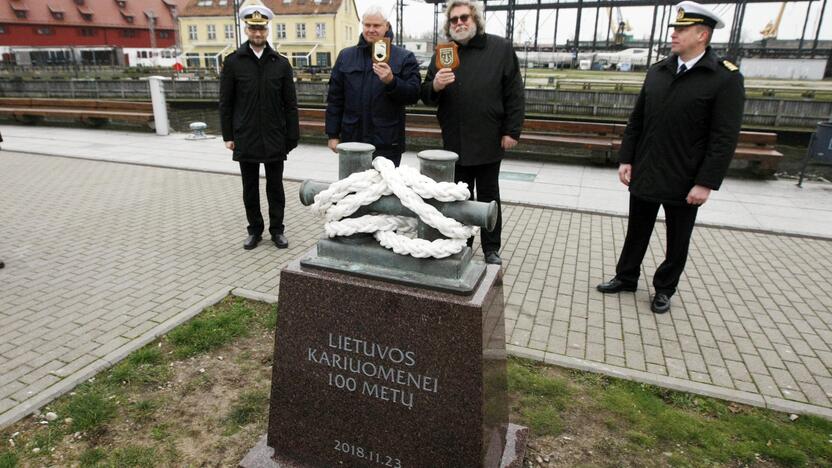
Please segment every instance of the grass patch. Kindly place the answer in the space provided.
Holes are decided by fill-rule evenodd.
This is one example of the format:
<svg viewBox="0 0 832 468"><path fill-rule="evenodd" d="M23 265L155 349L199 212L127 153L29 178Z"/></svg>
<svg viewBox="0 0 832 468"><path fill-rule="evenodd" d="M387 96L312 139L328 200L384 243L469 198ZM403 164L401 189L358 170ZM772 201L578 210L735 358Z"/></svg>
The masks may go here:
<svg viewBox="0 0 832 468"><path fill-rule="evenodd" d="M227 417L228 422L237 426L243 426L263 418L267 411L269 400L269 391L266 389L257 389L252 391L243 393L232 406Z"/></svg>
<svg viewBox="0 0 832 468"><path fill-rule="evenodd" d="M132 416L132 419L138 423L144 423L151 420L159 406L157 401L150 399L145 399L132 404L128 413Z"/></svg>
<svg viewBox="0 0 832 468"><path fill-rule="evenodd" d="M168 334L169 341L175 346L175 355L180 358L185 358L213 350L225 345L237 338L247 336L254 324L259 323L262 327L269 319L257 319L253 308L249 306L247 302L241 299L237 299L230 303L230 306L225 303L223 307L211 307L192 320Z"/></svg>
<svg viewBox="0 0 832 468"><path fill-rule="evenodd" d="M0 454L0 468L17 468L19 460L17 455L15 453L7 451L2 451Z"/></svg>
<svg viewBox="0 0 832 468"><path fill-rule="evenodd" d="M733 414L734 405L723 401L625 381L616 381L602 392L599 402L600 408L618 417L618 427L647 437L632 440L644 448L656 445L666 448L680 447L693 458L704 464L754 463L758 455L784 466L827 465L832 462L832 445L828 441L832 426L828 421L819 422L819 418L803 417L793 423L784 415L750 407L741 414Z"/></svg>
<svg viewBox="0 0 832 468"><path fill-rule="evenodd" d="M545 436L555 436L559 434L580 434L565 440L588 437L596 440L591 444L576 444L574 459L558 463L564 465L619 465L724 466L755 465L795 467L812 466L832 466L832 421L806 415L793 422L784 414L701 396L578 371L560 370L522 359L510 358L508 368L509 386L513 403L512 410L519 423L530 427L533 437L546 444ZM601 459L585 458L589 451L605 454ZM562 451L569 446L551 443L551 451Z"/></svg>
<svg viewBox="0 0 832 468"><path fill-rule="evenodd" d="M75 395L66 406L66 413L68 417L72 419L71 430L79 432L99 432L103 430L103 426L111 420L116 414L116 406L112 399L104 396L100 393L98 388L92 387Z"/></svg>
<svg viewBox="0 0 832 468"><path fill-rule="evenodd" d="M40 418L28 418L0 432L0 468L23 466L55 466L112 467L236 465L266 429L273 332L277 315L276 306L228 298L166 337L133 353L119 365L84 384L46 409L58 413L59 419L43 425ZM832 466L832 422L820 418L803 416L793 422L783 414L590 373L557 368L522 359L509 358L507 370L512 421L532 428L526 466L541 466L536 457L552 459L548 466L785 466ZM493 384L502 383L502 373L484 375ZM15 448L3 444L15 434Z"/></svg>
<svg viewBox="0 0 832 468"><path fill-rule="evenodd" d="M510 360L508 368L508 378L509 390L517 394L518 396L516 409L522 414L526 423L536 436L552 436L557 435L563 430L563 422L560 416L560 412L565 406L570 394L565 380L545 375L547 368L540 364L528 361Z"/></svg>
<svg viewBox="0 0 832 468"><path fill-rule="evenodd" d="M43 456L49 451L56 446L57 443L61 440L65 433L64 429L58 422L47 424L45 429L39 432L32 440L31 445L40 449L39 455Z"/></svg>
<svg viewBox="0 0 832 468"><path fill-rule="evenodd" d="M109 371L107 378L112 383L125 385L156 386L168 380L170 376L170 368L165 364L165 360L158 346L152 345L148 345L135 353Z"/></svg>
<svg viewBox="0 0 832 468"><path fill-rule="evenodd" d="M116 449L110 457L108 465L113 467L126 468L130 467L145 468L153 468L159 465L159 455L156 449L151 447L129 446L128 447Z"/></svg>
<svg viewBox="0 0 832 468"><path fill-rule="evenodd" d="M267 330L275 330L276 328L278 312L277 305L271 305L268 309L268 313L265 315L260 315L259 322L261 327Z"/></svg>
<svg viewBox="0 0 832 468"><path fill-rule="evenodd" d="M235 465L242 457L240 452L252 444L233 439L251 431L264 432L268 406L268 390L256 386L269 380L277 306L230 297L205 311L165 337L134 352L117 365L84 383L73 392L58 399L45 410L57 413L60 418L45 425L40 418L27 418L0 432L0 468L27 466L141 467L146 466L198 466L209 462L221 465ZM184 461L176 446L184 439L191 445L210 437L214 442L192 449L192 456L201 458ZM14 449L4 445L16 433ZM226 390L212 393L217 385ZM207 352L220 350L216 357Z"/></svg>
<svg viewBox="0 0 832 468"><path fill-rule="evenodd" d="M169 425L164 423L153 427L150 432L150 435L153 440L160 441L168 440L171 436Z"/></svg>
<svg viewBox="0 0 832 468"><path fill-rule="evenodd" d="M79 460L80 466L83 468L89 467L93 467L97 466L106 459L106 454L102 449L94 448L86 450L80 455Z"/></svg>

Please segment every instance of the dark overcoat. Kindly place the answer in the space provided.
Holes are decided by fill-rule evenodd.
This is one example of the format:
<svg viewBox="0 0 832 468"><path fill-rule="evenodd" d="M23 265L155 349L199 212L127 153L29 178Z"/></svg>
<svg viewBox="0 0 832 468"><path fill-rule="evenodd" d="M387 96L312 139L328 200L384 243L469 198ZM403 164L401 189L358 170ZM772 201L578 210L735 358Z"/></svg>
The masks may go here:
<svg viewBox="0 0 832 468"><path fill-rule="evenodd" d="M234 141L233 159L237 161L254 162L271 162L286 159L286 155L296 146L299 138L299 124L297 104L292 68L287 59L276 53L268 44L258 60L247 41L225 59L220 80L220 112L223 141Z"/></svg>
<svg viewBox="0 0 832 468"><path fill-rule="evenodd" d="M677 76L677 55L672 55L650 68L626 128L619 153L619 162L633 165L629 189L632 194L644 199L663 203L684 204L688 193L695 184L718 190L724 178L735 151L742 120L745 96L743 78L734 65L720 59L709 47L704 56L689 70Z"/></svg>
<svg viewBox="0 0 832 468"><path fill-rule="evenodd" d="M421 77L417 60L412 52L397 46L392 46L388 63L394 76L393 82L385 85L373 71L370 47L361 34L358 44L341 51L332 70L327 98L325 131L329 138L337 138L344 142L364 142L376 146L375 156L400 156L405 150L405 106L418 102ZM386 36L392 39L392 33Z"/></svg>
<svg viewBox="0 0 832 468"><path fill-rule="evenodd" d="M432 82L437 71L435 53L422 86L421 96L425 105L438 106L437 115L442 133L444 149L457 153L460 157L458 165L471 166L494 163L502 159L504 151L501 147L501 137L506 134L519 141L524 119L524 87L517 57L510 43L501 37L489 34L478 34L465 45L459 44L459 67L454 71L455 81L438 93L434 91Z"/></svg>

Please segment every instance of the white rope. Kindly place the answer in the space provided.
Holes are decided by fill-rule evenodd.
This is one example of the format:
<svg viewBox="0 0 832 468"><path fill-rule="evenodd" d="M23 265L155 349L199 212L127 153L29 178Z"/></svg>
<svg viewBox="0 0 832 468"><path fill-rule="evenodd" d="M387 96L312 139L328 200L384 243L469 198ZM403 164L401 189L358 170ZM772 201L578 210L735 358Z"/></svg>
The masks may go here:
<svg viewBox="0 0 832 468"><path fill-rule="evenodd" d="M470 196L466 183L436 182L407 166L396 168L390 160L379 156L373 160L373 169L353 174L332 184L325 190L316 195L310 210L326 219L325 230L328 237L346 236L358 233L372 233L382 246L402 255L409 255L419 258L443 258L461 251L465 246L468 238L477 235L479 227L464 225L454 219L445 217L434 207L423 200L429 198L445 202L466 200ZM366 215L355 218L347 218L363 206L369 205L383 196L395 194L404 206L412 211L426 224L436 229L448 238L431 241L406 236L402 233L414 233L417 225L416 218L390 215Z"/></svg>

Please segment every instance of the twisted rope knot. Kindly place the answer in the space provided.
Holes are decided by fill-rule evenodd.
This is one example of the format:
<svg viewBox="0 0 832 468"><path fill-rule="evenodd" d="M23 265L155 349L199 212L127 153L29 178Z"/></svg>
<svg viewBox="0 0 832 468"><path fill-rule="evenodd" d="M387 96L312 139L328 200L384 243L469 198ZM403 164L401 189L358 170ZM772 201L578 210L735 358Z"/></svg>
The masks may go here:
<svg viewBox="0 0 832 468"><path fill-rule="evenodd" d="M468 200L470 194L466 183L437 182L407 166L396 168L390 160L379 156L373 160L373 169L355 173L330 185L330 187L316 195L310 210L326 219L324 230L329 237L346 236L358 233L372 233L380 245L402 255L410 255L417 258L443 258L462 251L468 238L477 235L479 227L465 225L443 215L433 206L423 201L428 198L444 202ZM348 218L361 207L368 205L382 197L394 193L404 206L412 211L426 224L436 229L449 238L430 241L405 235L415 233L418 221L412 217L377 214Z"/></svg>

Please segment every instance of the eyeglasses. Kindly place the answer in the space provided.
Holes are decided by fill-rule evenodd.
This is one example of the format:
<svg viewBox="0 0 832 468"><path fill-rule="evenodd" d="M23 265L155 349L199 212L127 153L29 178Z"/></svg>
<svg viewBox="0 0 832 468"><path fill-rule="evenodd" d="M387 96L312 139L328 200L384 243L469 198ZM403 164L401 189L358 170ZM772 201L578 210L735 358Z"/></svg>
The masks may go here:
<svg viewBox="0 0 832 468"><path fill-rule="evenodd" d="M449 22L452 24L463 23L465 23L470 19L471 15L469 14L465 14L457 16L453 16L449 18Z"/></svg>

